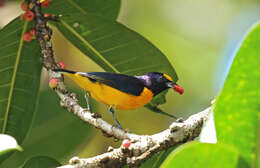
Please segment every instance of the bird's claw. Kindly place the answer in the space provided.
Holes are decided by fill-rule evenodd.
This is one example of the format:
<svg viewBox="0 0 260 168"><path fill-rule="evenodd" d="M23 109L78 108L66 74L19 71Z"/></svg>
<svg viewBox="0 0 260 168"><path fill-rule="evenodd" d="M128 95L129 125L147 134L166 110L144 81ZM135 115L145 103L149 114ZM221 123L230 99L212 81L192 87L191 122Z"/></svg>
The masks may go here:
<svg viewBox="0 0 260 168"><path fill-rule="evenodd" d="M177 121L175 122L182 123L184 122L184 119L181 117L175 120Z"/></svg>

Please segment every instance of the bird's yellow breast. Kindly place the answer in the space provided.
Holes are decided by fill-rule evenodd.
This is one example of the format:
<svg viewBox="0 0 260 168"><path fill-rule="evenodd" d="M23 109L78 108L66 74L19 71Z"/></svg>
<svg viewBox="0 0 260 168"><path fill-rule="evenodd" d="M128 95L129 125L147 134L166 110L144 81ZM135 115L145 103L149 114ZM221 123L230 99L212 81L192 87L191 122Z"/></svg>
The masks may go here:
<svg viewBox="0 0 260 168"><path fill-rule="evenodd" d="M91 96L98 101L103 103L107 105L113 105L117 108L115 109L126 110L133 110L141 107L148 103L152 98L153 94L149 89L145 87L142 92L139 96L136 96L126 93L114 88L102 83L98 82L94 82L90 81L87 77L83 77L78 74L65 74L67 75L73 80L81 87L90 93Z"/></svg>

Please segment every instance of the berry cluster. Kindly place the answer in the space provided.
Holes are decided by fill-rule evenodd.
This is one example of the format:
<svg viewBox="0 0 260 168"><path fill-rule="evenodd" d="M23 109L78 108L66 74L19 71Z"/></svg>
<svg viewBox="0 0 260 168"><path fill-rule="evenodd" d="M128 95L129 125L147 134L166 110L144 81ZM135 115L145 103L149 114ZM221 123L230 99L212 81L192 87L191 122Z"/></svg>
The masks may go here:
<svg viewBox="0 0 260 168"><path fill-rule="evenodd" d="M21 9L26 12L24 14L20 15L20 19L22 20L24 19L28 21L32 21L35 17L34 13L31 11L33 7L33 4L32 3L26 4L28 3L24 2L21 5ZM23 38L24 41L26 42L30 42L35 36L35 29L33 28L31 28L29 32L24 33ZM41 5L43 8L49 6L49 5L51 1L52 0L39 0L41 3ZM48 14L44 14L44 18L45 16L46 18L51 16L53 15Z"/></svg>
<svg viewBox="0 0 260 168"><path fill-rule="evenodd" d="M29 42L35 37L35 29L33 28L31 28L29 32L24 33L23 38L24 41Z"/></svg>

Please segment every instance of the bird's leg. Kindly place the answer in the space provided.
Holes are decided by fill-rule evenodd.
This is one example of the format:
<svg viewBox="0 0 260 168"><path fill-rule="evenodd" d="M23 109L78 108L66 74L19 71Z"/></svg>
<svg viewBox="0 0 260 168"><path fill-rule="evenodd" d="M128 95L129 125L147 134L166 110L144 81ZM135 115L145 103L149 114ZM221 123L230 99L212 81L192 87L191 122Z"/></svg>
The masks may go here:
<svg viewBox="0 0 260 168"><path fill-rule="evenodd" d="M91 110L89 98L90 98L90 93L86 91L83 92L85 92L84 96L86 101L87 107L88 108L84 108L84 110L92 113L92 117L97 118L101 118L101 115L100 114L95 112L93 114Z"/></svg>
<svg viewBox="0 0 260 168"><path fill-rule="evenodd" d="M89 92L85 91L85 92L84 96L87 104L87 106L86 110L91 112L91 109L89 99L90 95Z"/></svg>
<svg viewBox="0 0 260 168"><path fill-rule="evenodd" d="M109 111L117 125L120 129L123 129L121 125L117 119L114 114L114 110L113 106L110 106L109 109Z"/></svg>

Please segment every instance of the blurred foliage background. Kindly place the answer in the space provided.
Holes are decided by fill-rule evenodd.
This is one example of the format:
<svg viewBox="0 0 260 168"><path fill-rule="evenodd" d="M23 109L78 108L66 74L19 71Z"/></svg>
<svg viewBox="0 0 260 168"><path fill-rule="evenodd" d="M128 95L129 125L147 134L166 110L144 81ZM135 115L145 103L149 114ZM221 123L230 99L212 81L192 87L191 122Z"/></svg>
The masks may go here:
<svg viewBox="0 0 260 168"><path fill-rule="evenodd" d="M163 52L168 58L177 71L179 78L178 84L184 88L185 94L181 96L170 91L167 96L167 103L161 107L167 112L184 118L205 108L210 105L210 101L216 97L222 86L234 54L246 31L253 23L260 19L260 3L256 0L198 0L194 1L190 0L156 0L152 1L144 0L122 0L120 14L117 20L120 22L144 36ZM41 100L38 111L35 117L33 128L30 134L24 144L33 151L33 144L42 142L34 141L31 137L42 136L46 138L47 144L52 142L47 140L55 137L56 141L68 141L64 143L68 148L61 145L62 151L65 155L56 154L53 151L53 157L59 157L64 160L75 154L82 157L88 157L105 152L108 146L115 147L121 145L110 138L105 138L100 131L92 130L86 123L84 128L77 126L79 131L72 135L64 133L56 134L62 130L65 132L70 129L70 123L74 126L80 121L59 106L59 102L57 97L48 87L48 79L43 70L41 84ZM170 118L151 112L143 108L135 111L117 111L116 114L123 126L138 134L152 134L160 131L166 128L172 121ZM102 71L102 69L85 56L68 42L60 33L54 30L53 40L56 59L65 63L68 69L80 71ZM17 13L23 13L20 9L20 1L6 1L0 0L0 27L2 27L12 19L17 16ZM93 101L95 111L100 112L105 120L112 123L113 121L105 106ZM82 96L83 92L71 80L67 79L65 82L70 89L76 90L77 94ZM12 157L16 159L26 157L21 155ZM81 135L86 129L87 135ZM49 127L43 127L48 123ZM76 137L71 140L71 136ZM83 98L80 99L84 102Z"/></svg>

